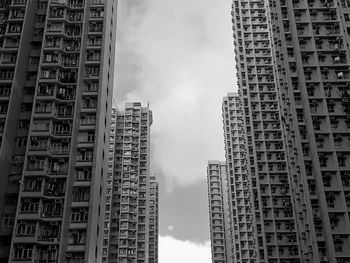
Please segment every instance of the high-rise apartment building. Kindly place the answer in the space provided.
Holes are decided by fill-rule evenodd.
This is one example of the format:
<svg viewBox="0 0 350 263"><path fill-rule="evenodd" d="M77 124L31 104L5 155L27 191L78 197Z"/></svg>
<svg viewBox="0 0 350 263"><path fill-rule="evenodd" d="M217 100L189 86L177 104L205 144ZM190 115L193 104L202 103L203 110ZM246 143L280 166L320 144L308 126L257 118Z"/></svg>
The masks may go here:
<svg viewBox="0 0 350 263"><path fill-rule="evenodd" d="M231 228L232 230L231 221L231 212L229 206L229 196L226 166L225 162L215 161L209 161L207 169L208 198L209 204L209 215L210 229L211 247L212 263L226 263L231 262L232 256L232 237Z"/></svg>
<svg viewBox="0 0 350 263"><path fill-rule="evenodd" d="M105 186L106 186L105 190L106 194L105 201L105 208L104 231L103 248L102 253L102 263L107 263L108 261L109 250L110 238L110 229L111 219L113 191L113 183L114 167L115 147L116 131L117 109L112 107L111 118L109 142L108 161L107 175L105 179Z"/></svg>
<svg viewBox="0 0 350 263"><path fill-rule="evenodd" d="M350 262L350 107L350 1L346 0L284 0L272 1L266 4L270 13L268 17L271 27L274 61L276 66L277 82L281 104L280 110L283 115L282 124L284 131L287 149L287 156L293 200L297 213L297 226L301 251L301 258L306 262L334 262L341 263Z"/></svg>
<svg viewBox="0 0 350 263"><path fill-rule="evenodd" d="M256 257L256 242L257 236L255 230L253 207L254 202L252 194L251 182L248 177L246 154L246 144L245 131L242 108L240 97L237 93L229 93L224 98L222 107L223 115L223 120L225 143L225 157L226 155L228 193L227 195L229 206L231 235L230 237L232 245L231 247L232 251L227 251L227 253L232 253L233 257L230 262L257 262Z"/></svg>
<svg viewBox="0 0 350 263"><path fill-rule="evenodd" d="M343 263L350 262L350 158L349 149L350 131L350 2L346 0L271 0L233 0L232 15L239 95L231 94L224 98L223 109L226 153L226 165L229 196L219 192L224 200L228 198L231 212L233 262L322 262ZM232 253L227 248L225 253Z"/></svg>
<svg viewBox="0 0 350 263"><path fill-rule="evenodd" d="M296 220L297 215L292 197L286 152L286 146L284 141L280 108L277 79L275 75L275 68L273 61L272 36L270 30L268 17L269 13L268 1L260 0L233 0L232 15L238 84L241 99L246 136L246 152L247 170L251 186L254 203L251 205L257 237L256 242L256 262L278 262L289 263L302 261L299 244Z"/></svg>
<svg viewBox="0 0 350 263"><path fill-rule="evenodd" d="M117 1L92 0L4 0L0 4L0 133L1 142L0 155L1 184L0 189L0 262L101 262L103 243L104 204L105 194L105 179L107 171L108 145L114 65Z"/></svg>
<svg viewBox="0 0 350 263"><path fill-rule="evenodd" d="M159 218L159 186L155 176L151 176L150 179L150 190L149 213L149 258L148 262L151 263L158 263L158 240Z"/></svg>
<svg viewBox="0 0 350 263"><path fill-rule="evenodd" d="M253 221L256 226L257 262L350 262L350 219L350 157L349 152L350 102L350 49L350 1L341 0L304 0L282 1L247 0L233 0L232 13L238 83L242 106L247 145L246 150L247 171L253 195ZM229 173L235 166L230 167L230 158L226 155ZM231 139L226 136L226 143Z"/></svg>
<svg viewBox="0 0 350 263"><path fill-rule="evenodd" d="M116 133L115 144L115 164L113 180L113 190L110 232L109 262L124 263L134 262L139 263L147 262L152 259L155 263L157 259L157 251L155 251L157 244L155 235L158 235L157 194L157 186L155 178L150 176L150 127L152 123L152 113L148 107L142 107L140 102L125 103L125 109L117 111Z"/></svg>

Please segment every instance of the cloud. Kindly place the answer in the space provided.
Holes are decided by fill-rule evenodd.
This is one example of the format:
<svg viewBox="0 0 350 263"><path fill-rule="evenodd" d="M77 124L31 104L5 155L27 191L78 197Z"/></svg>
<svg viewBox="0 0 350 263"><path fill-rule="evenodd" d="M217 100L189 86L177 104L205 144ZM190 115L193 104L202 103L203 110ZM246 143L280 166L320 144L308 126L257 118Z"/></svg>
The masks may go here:
<svg viewBox="0 0 350 263"><path fill-rule="evenodd" d="M208 159L224 159L223 135L221 115L221 107L222 97L234 89L232 29L231 31L231 1L193 0L143 0L130 5L131 0L120 1L117 50L116 85L115 95L119 104L131 100L136 101L149 102L154 115L154 122L152 128L152 170L161 170L166 180L167 191L171 191L175 186L187 186L206 180L206 165Z"/></svg>
<svg viewBox="0 0 350 263"><path fill-rule="evenodd" d="M173 225L169 225L167 229L170 231L173 231L174 230L174 226Z"/></svg>
<svg viewBox="0 0 350 263"><path fill-rule="evenodd" d="M176 239L170 236L160 236L159 243L159 262L166 263L196 263L194 262L203 263L211 263L211 254L210 245L209 241L202 243L197 243L189 241L184 241Z"/></svg>

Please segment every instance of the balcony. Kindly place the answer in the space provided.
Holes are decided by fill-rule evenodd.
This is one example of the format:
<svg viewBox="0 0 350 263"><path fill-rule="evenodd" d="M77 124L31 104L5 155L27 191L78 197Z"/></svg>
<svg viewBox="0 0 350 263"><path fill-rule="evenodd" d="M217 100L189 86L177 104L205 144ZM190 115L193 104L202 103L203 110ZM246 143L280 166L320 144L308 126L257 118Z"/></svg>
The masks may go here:
<svg viewBox="0 0 350 263"><path fill-rule="evenodd" d="M65 40L63 43L63 51L67 53L75 53L80 51L80 40L78 39L74 39L76 40Z"/></svg>
<svg viewBox="0 0 350 263"><path fill-rule="evenodd" d="M50 179L45 183L44 188L44 195L48 196L49 197L61 197L65 196L65 179Z"/></svg>
<svg viewBox="0 0 350 263"><path fill-rule="evenodd" d="M67 142L62 143L58 143L53 141L51 146L47 149L49 149L49 153L54 156L64 155L68 155L70 152L70 144Z"/></svg>
<svg viewBox="0 0 350 263"><path fill-rule="evenodd" d="M42 182L43 182L42 178L39 177L35 178L25 177L27 178L24 178L23 188L23 192L36 192L40 195L42 187Z"/></svg>
<svg viewBox="0 0 350 263"><path fill-rule="evenodd" d="M8 24L8 26L6 30L6 34L10 36L20 35L22 31L22 23L11 23L13 24Z"/></svg>
<svg viewBox="0 0 350 263"><path fill-rule="evenodd" d="M64 105L56 105L54 112L54 116L58 118L73 118L74 114L74 105L70 103L68 105L68 103Z"/></svg>
<svg viewBox="0 0 350 263"><path fill-rule="evenodd" d="M40 223L39 227L37 240L41 242L40 243L48 242L53 243L57 243L59 242L60 234L60 222L58 221L51 221L53 222L44 223Z"/></svg>
<svg viewBox="0 0 350 263"><path fill-rule="evenodd" d="M63 175L67 174L68 170L68 159L63 158L59 158L57 159L53 159L49 160L48 164L47 173L51 175Z"/></svg>
<svg viewBox="0 0 350 263"><path fill-rule="evenodd" d="M31 244L26 244L16 243L15 245L14 243L12 263L13 262L32 262L33 250L33 245Z"/></svg>
<svg viewBox="0 0 350 263"><path fill-rule="evenodd" d="M67 83L75 84L77 80L77 71L75 70L71 70L73 71L60 71L58 75L58 81L62 83Z"/></svg>
<svg viewBox="0 0 350 263"><path fill-rule="evenodd" d="M42 218L58 218L62 217L63 213L64 201L64 199L60 199L56 198L57 199L51 200L43 201L42 208L40 216Z"/></svg>
<svg viewBox="0 0 350 263"><path fill-rule="evenodd" d="M58 245L51 244L49 245L45 245L37 246L37 252L38 258L33 262L36 263L57 263L58 257L58 249L59 251Z"/></svg>
<svg viewBox="0 0 350 263"><path fill-rule="evenodd" d="M55 136L70 136L72 131L72 122L70 121L64 121L62 122L54 122L51 129L51 134Z"/></svg>

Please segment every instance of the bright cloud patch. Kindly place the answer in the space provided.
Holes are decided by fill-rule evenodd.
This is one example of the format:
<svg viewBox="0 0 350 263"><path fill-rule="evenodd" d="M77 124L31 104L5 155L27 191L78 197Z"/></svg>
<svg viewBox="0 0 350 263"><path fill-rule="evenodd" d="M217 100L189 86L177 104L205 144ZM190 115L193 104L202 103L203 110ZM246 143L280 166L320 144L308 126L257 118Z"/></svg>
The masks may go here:
<svg viewBox="0 0 350 263"><path fill-rule="evenodd" d="M222 98L228 92L234 90L234 67L231 16L231 1L193 0L144 0L120 1L118 13L120 21L118 25L117 59L115 95L120 107L124 102L138 100L145 103L150 102L150 107L154 114L154 122L152 126L152 168L156 174L165 176L166 181L166 190L169 192L177 186L187 186L195 184L206 179L206 169L207 159L224 159L224 151L221 109Z"/></svg>
<svg viewBox="0 0 350 263"><path fill-rule="evenodd" d="M170 236L160 236L159 243L159 262L164 263L211 263L211 258L210 245L209 241L203 244L194 242L188 240L184 241L176 239Z"/></svg>

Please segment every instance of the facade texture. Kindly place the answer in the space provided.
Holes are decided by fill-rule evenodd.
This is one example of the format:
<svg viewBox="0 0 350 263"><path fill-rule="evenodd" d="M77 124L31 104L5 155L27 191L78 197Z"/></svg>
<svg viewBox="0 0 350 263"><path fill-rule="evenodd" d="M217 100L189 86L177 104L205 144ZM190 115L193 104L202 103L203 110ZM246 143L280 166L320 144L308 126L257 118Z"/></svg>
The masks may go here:
<svg viewBox="0 0 350 263"><path fill-rule="evenodd" d="M286 146L284 140L282 128L282 119L279 104L278 87L275 74L275 67L273 63L272 36L269 30L267 1L241 0L233 0L232 13L238 84L242 105L246 136L246 152L247 168L251 185L254 203L252 205L257 237L256 242L256 261L261 262L279 262L283 263L298 262L302 260L300 251L296 220L296 215L290 184L290 177L288 171L288 163L286 157Z"/></svg>
<svg viewBox="0 0 350 263"><path fill-rule="evenodd" d="M1 135L0 162L1 177L0 196L0 262L100 262L102 256L105 189L105 181L107 169L108 145L114 65L117 1L91 0L5 0L0 3L0 128Z"/></svg>
<svg viewBox="0 0 350 263"><path fill-rule="evenodd" d="M230 93L224 98L222 107L223 113L223 121L225 141L225 151L227 170L228 195L224 196L229 203L230 223L229 221L231 232L229 238L231 239L232 247L227 249L227 254L231 253L232 257L230 262L244 263L251 262L257 262L256 257L256 236L254 220L252 192L251 183L248 177L246 154L246 141L242 107L240 98L237 93Z"/></svg>
<svg viewBox="0 0 350 263"><path fill-rule="evenodd" d="M107 263L108 261L109 250L110 238L110 231L111 215L112 209L113 187L114 161L115 151L115 141L116 131L117 109L112 107L109 142L108 161L107 176L105 179L106 191L105 189L106 194L105 201L105 211L104 228L103 251L102 263Z"/></svg>
<svg viewBox="0 0 350 263"><path fill-rule="evenodd" d="M231 240L230 216L229 201L229 195L227 191L227 179L226 166L225 162L215 161L210 161L209 160L207 170L208 198L209 204L209 213L210 231L211 245L212 263L224 263L231 262L231 253L230 253L232 245Z"/></svg>
<svg viewBox="0 0 350 263"><path fill-rule="evenodd" d="M350 262L350 212L350 156L349 152L350 104L350 69L349 65L350 23L350 2L345 0L301 0L291 1L233 0L232 15L239 93L242 106L246 145L246 165L241 163L241 167L246 167L252 195L251 208L256 237L255 254L248 262ZM236 168L231 162L228 144L232 137L225 126L225 133L228 173ZM241 228L234 228L234 235L238 234ZM236 196L237 189L232 188L232 196Z"/></svg>
<svg viewBox="0 0 350 263"><path fill-rule="evenodd" d="M159 218L159 186L155 176L151 176L150 179L150 187L149 220L149 263L158 263L158 240Z"/></svg>
<svg viewBox="0 0 350 263"><path fill-rule="evenodd" d="M271 27L271 33L274 37L273 45L281 106L280 110L283 114L282 125L284 131L287 149L287 155L293 199L297 212L297 226L301 251L301 257L304 262L335 262L339 263L350 262L350 111L350 0L319 0L309 1L299 0L297 1L270 1L268 7L270 11L269 20Z"/></svg>
<svg viewBox="0 0 350 263"><path fill-rule="evenodd" d="M115 163L113 181L113 187L112 208L110 230L109 262L126 263L144 263L150 260L157 261L157 252L153 249L157 246L155 235L158 235L158 230L155 224L157 220L156 215L156 182L154 176L151 180L150 171L150 127L152 123L152 113L148 107L142 107L141 103L135 102L125 104L125 109L117 111L117 116L115 146ZM150 240L153 240L151 247Z"/></svg>

